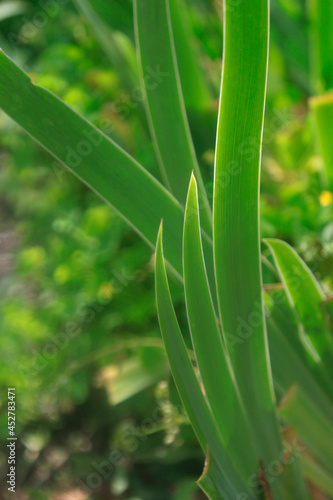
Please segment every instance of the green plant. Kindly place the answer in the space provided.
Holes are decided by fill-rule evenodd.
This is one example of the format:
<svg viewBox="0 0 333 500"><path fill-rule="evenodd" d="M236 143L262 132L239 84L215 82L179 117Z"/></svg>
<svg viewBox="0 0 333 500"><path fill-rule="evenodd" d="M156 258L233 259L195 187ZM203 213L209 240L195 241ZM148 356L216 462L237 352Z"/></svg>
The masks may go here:
<svg viewBox="0 0 333 500"><path fill-rule="evenodd" d="M303 475L325 493L332 496L333 457L328 438L333 412L331 380L332 338L329 330L323 292L308 268L285 243L267 239L283 289L263 293L261 271L258 206L261 151L268 50L268 6L265 0L225 4L224 29L224 63L215 159L214 208L212 217L211 201L198 165L185 110L182 88L186 84L179 74L175 41L182 33L181 1L138 1L134 5L140 80L145 87L148 121L165 187L115 143L49 92L37 86L3 53L0 57L0 106L31 135L114 208L154 248L160 222L163 218L163 246L161 227L156 248L156 296L161 329L174 378L191 422L207 458L207 465L199 484L211 499L269 499L310 498ZM171 269L184 284L185 298L196 364L193 369L172 305L162 246ZM136 69L125 64L113 33L109 42L97 17L82 0L77 2L92 22L104 46L115 44L109 55L114 64L125 65L124 81L130 86ZM201 89L197 97L199 110L205 103L207 91L203 77L189 65L186 73L195 76L194 88ZM288 424L294 428L303 447L287 432ZM277 408L272 380L281 403ZM269 356L266 328L269 336ZM188 181L190 186L186 200Z"/></svg>

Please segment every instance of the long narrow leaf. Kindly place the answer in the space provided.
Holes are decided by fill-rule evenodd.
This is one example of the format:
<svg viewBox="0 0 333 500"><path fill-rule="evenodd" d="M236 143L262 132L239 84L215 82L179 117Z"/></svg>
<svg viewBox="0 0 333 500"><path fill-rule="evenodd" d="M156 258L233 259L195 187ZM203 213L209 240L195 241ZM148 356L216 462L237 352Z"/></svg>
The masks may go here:
<svg viewBox="0 0 333 500"><path fill-rule="evenodd" d="M296 311L302 326L313 347L315 348L320 358L317 362L322 365L322 371L324 377L326 373L333 379L333 343L332 338L326 328L324 313L322 308L322 304L325 298L318 282L310 270L298 255L293 248L286 243L279 240L268 239L264 240L271 250L279 272L281 279L285 286L286 292L291 305Z"/></svg>
<svg viewBox="0 0 333 500"><path fill-rule="evenodd" d="M76 113L50 92L33 84L28 76L20 69L2 52L0 52L0 107L38 142L80 179L106 201L153 247L161 218L165 221L165 248L167 259L177 272L182 276L182 232L184 211L180 205L161 184L160 184L130 156L105 135L81 116Z"/></svg>
<svg viewBox="0 0 333 500"><path fill-rule="evenodd" d="M267 326L271 361L275 387L284 394L290 389L292 385L296 384L304 390L317 406L317 411L326 414L333 421L333 404L323 389L320 378L317 378L314 368L309 362L307 356L302 355L304 348L297 337L297 326L290 322L279 309L278 305L274 305L267 317Z"/></svg>
<svg viewBox="0 0 333 500"><path fill-rule="evenodd" d="M196 157L187 119L182 93L176 58L170 17L169 0L147 0L143 1L135 0L134 5L137 48L142 80L146 90L147 98L147 109L151 131L165 183L180 202L185 204L188 185L190 180L191 172L195 172L199 187L200 199L200 207L202 211L202 225L208 231L211 227L211 209L204 187ZM148 72L149 68L160 72L160 83L152 84Z"/></svg>
<svg viewBox="0 0 333 500"><path fill-rule="evenodd" d="M211 93L202 69L198 63L200 55L198 48L194 42L187 0L171 0L170 7L172 26L180 78L186 108L192 110L201 110L207 108L211 101Z"/></svg>
<svg viewBox="0 0 333 500"><path fill-rule="evenodd" d="M204 451L208 448L209 452L216 463L224 480L224 484L219 483L226 499L233 500L239 493L247 493L248 488L243 484L242 480L236 471L225 448L223 441L217 429L216 424L208 407L191 363L175 314L169 289L164 261L162 245L162 224L157 238L156 255L156 295L157 307L161 331L172 372L177 388L195 432Z"/></svg>
<svg viewBox="0 0 333 500"><path fill-rule="evenodd" d="M66 167L115 209L143 238L147 243L154 247L157 232L161 218L164 218L165 236L165 251L167 259L180 278L182 274L182 232L184 216L184 210L177 200L139 164L108 137L46 89L33 84L30 79L10 58L0 51L0 107L30 135ZM204 251L207 258L207 272L214 292L214 272L212 254L212 240L203 232Z"/></svg>
<svg viewBox="0 0 333 500"><path fill-rule="evenodd" d="M184 283L187 311L194 350L207 399L218 424L220 431L230 455L243 471L244 477L249 477L259 472L259 460L254 453L253 446L249 437L249 430L244 415L244 410L240 402L238 391L218 326L205 268L200 232L199 212L196 183L193 175L190 184L185 213L183 252Z"/></svg>
<svg viewBox="0 0 333 500"><path fill-rule="evenodd" d="M203 473L197 482L197 483L204 492L208 499L213 500L228 500L225 494L224 487L223 489L224 480L219 467L217 466L216 461L207 456L205 465ZM248 498L246 493L243 497ZM242 496L240 494L240 499Z"/></svg>
<svg viewBox="0 0 333 500"><path fill-rule="evenodd" d="M247 416L256 436L256 443L264 464L268 464L281 454L282 446L274 406L273 388L268 353L263 310L259 239L259 181L268 53L268 0L254 0L241 2L234 8L224 10L224 47L222 81L217 139L214 190L214 253L218 298L224 335ZM281 498L280 477L272 485L274 498Z"/></svg>

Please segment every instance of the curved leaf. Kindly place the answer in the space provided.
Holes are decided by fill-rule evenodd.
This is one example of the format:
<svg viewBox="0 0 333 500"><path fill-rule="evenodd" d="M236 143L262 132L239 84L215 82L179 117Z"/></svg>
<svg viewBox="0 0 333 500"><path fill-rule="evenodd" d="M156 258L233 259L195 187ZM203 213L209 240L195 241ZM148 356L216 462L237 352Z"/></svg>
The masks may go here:
<svg viewBox="0 0 333 500"><path fill-rule="evenodd" d="M185 110L177 64L170 15L169 0L147 0L143 1L135 0L134 5L137 48L142 81L145 88L147 98L146 103L151 132L164 181L178 200L184 205L191 173L194 170L199 185L200 199L200 207L202 211L202 225L208 232L211 228L211 210L198 165ZM152 70L159 73L159 80L152 84L151 79Z"/></svg>
<svg viewBox="0 0 333 500"><path fill-rule="evenodd" d="M193 35L188 3L187 0L170 0L170 8L173 33L181 83L186 108L192 109L205 109L211 102L211 93L203 71L198 62L200 55L198 48L192 39Z"/></svg>
<svg viewBox="0 0 333 500"><path fill-rule="evenodd" d="M226 499L234 500L238 493L247 493L247 488L236 471L226 450L202 391L188 355L187 351L177 320L174 310L168 284L162 246L162 223L158 235L156 250L155 284L157 308L161 331L174 380L188 416L203 450L206 451L207 446L215 462L219 467L220 474L223 478L223 485L219 480L219 485Z"/></svg>
<svg viewBox="0 0 333 500"><path fill-rule="evenodd" d="M286 316L284 310L281 310L278 304L274 303L267 314L266 320L267 324L270 355L275 387L280 393L284 394L289 390L292 385L296 384L310 396L317 406L318 412L322 412L328 416L333 422L333 404L329 397L324 385L321 383L321 379L317 377L315 367L310 361L305 352L304 347L297 335L297 325Z"/></svg>
<svg viewBox="0 0 333 500"><path fill-rule="evenodd" d="M281 454L282 446L274 405L274 397L268 352L263 309L259 235L259 184L263 122L266 86L268 51L268 0L253 0L241 2L234 8L224 10L224 49L221 93L215 163L213 226L214 240L214 254L218 300L224 336L247 417L256 436L257 449L265 466ZM282 499L280 484L282 478L278 477L272 485L273 498Z"/></svg>
<svg viewBox="0 0 333 500"><path fill-rule="evenodd" d="M282 281L284 283L287 296L291 305L296 311L304 331L320 358L318 361L319 364L325 363L321 370L323 374L327 373L331 375L331 379L333 379L333 341L326 328L324 313L322 306L325 297L316 279L310 270L292 247L281 240L267 239L265 241L272 253Z"/></svg>
<svg viewBox="0 0 333 500"><path fill-rule="evenodd" d="M181 279L182 273L182 232L184 216L184 209L174 197L148 172L135 160L107 136L50 92L43 88L32 83L28 75L21 70L13 61L0 50L0 107L30 135L75 175L105 201L110 204L147 243L154 247L157 231L162 217L164 221L166 258ZM207 258L207 271L214 295L214 269L212 255L212 240L203 232L204 251Z"/></svg>
<svg viewBox="0 0 333 500"><path fill-rule="evenodd" d="M183 249L183 269L184 283L187 311L193 346L201 378L209 405L217 422L226 447L231 456L243 472L243 477L249 477L259 471L259 461L256 456L249 435L249 430L244 415L244 410L240 402L238 391L230 365L229 357L222 342L206 273L200 233L199 211L196 182L192 174L186 205L185 214Z"/></svg>
<svg viewBox="0 0 333 500"><path fill-rule="evenodd" d="M170 193L130 156L108 137L81 116L75 112L50 92L32 83L29 77L8 58L4 53L0 51L0 107L38 142L73 173L108 203L153 247L161 218L164 218L165 232L165 249L167 258L180 277L182 273L182 263L181 259L182 245L183 209Z"/></svg>

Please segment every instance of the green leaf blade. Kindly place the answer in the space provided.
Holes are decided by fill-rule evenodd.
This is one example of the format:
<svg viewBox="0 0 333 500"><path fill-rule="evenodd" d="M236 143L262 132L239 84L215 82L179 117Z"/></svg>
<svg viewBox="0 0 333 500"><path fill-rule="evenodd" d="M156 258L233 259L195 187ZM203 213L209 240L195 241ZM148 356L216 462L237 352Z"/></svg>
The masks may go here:
<svg viewBox="0 0 333 500"><path fill-rule="evenodd" d="M286 317L284 311L281 311L278 305L274 304L273 308L267 314L267 324L271 361L275 387L280 393L285 394L290 389L292 385L296 384L311 397L312 401L317 405L318 412L322 412L328 416L333 420L333 405L326 392L320 378L318 378L314 369L314 365L309 362L309 359L304 352L304 347L297 336L297 326Z"/></svg>
<svg viewBox="0 0 333 500"><path fill-rule="evenodd" d="M191 174L194 170L199 185L200 197L200 206L202 210L202 223L208 234L211 230L211 211L210 206L201 176L191 136L186 114L176 58L170 15L169 0L162 0L158 2L154 0L134 1L136 39L141 79L146 91L146 98L147 112L152 136L163 177L167 187L184 206ZM160 76L159 80L152 84L148 75L149 70L159 71Z"/></svg>
<svg viewBox="0 0 333 500"><path fill-rule="evenodd" d="M244 410L240 402L238 391L218 326L206 272L200 233L200 226L197 188L194 176L192 175L186 204L185 215L183 247L183 270L186 305L193 346L207 399L218 424L223 439L230 454L243 472L244 477L249 477L258 472L259 466L249 435L249 430L244 417ZM242 452L246 449L247 453Z"/></svg>
<svg viewBox="0 0 333 500"><path fill-rule="evenodd" d="M281 240L267 239L265 241L272 253L282 281L284 283L287 295L291 306L295 309L306 334L320 358L317 363L322 364L322 372L325 381L326 373L331 375L331 381L333 378L333 344L332 339L326 328L324 312L322 306L325 297L316 279L308 267L291 246ZM330 386L329 380L327 385Z"/></svg>
<svg viewBox="0 0 333 500"><path fill-rule="evenodd" d="M203 450L209 449L214 460L218 465L219 473L223 478L223 482L219 481L219 486L223 491L226 499L231 500L237 497L238 493L247 493L248 489L236 470L227 453L222 439L218 431L214 420L202 392L190 360L187 351L175 314L168 284L162 246L162 226L160 226L156 248L155 283L157 308L161 331L174 380L186 411Z"/></svg>
<svg viewBox="0 0 333 500"><path fill-rule="evenodd" d="M189 7L186 0L170 0L170 8L172 25L180 77L186 108L192 110L202 110L206 108L210 105L212 96L207 82L202 69L198 63L200 56L200 52L193 40L193 36L189 11Z"/></svg>
<svg viewBox="0 0 333 500"><path fill-rule="evenodd" d="M257 451L265 466L281 454L282 446L276 415L263 310L259 236L259 186L263 121L266 87L268 48L268 1L257 0L250 2L242 2L233 9L224 9L224 50L221 93L215 164L213 226L217 292L223 332L246 414L256 438ZM274 499L282 498L280 477L271 486Z"/></svg>
<svg viewBox="0 0 333 500"><path fill-rule="evenodd" d="M164 218L165 230L165 248L167 259L180 277L182 274L182 262L181 258L182 246L183 209L164 187L160 184L128 154L99 130L65 104L50 92L32 83L28 75L15 65L4 53L0 51L0 107L30 135L75 175L115 209L144 239L147 243L154 247L160 220Z"/></svg>
<svg viewBox="0 0 333 500"><path fill-rule="evenodd" d="M206 459L205 467L203 472L197 483L202 490L205 494L210 500L228 500L225 495L225 491L221 488L221 484L223 484L223 480L221 477L221 473L215 462L210 457L208 452Z"/></svg>

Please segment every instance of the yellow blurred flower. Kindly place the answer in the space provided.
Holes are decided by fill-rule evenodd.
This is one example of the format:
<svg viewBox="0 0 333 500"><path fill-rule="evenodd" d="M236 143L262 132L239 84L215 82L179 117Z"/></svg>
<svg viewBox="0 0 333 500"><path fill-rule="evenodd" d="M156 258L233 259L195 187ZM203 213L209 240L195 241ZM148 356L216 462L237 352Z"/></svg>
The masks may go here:
<svg viewBox="0 0 333 500"><path fill-rule="evenodd" d="M319 201L322 206L325 207L326 207L331 204L333 199L333 195L332 192L328 191L322 191L319 197Z"/></svg>

